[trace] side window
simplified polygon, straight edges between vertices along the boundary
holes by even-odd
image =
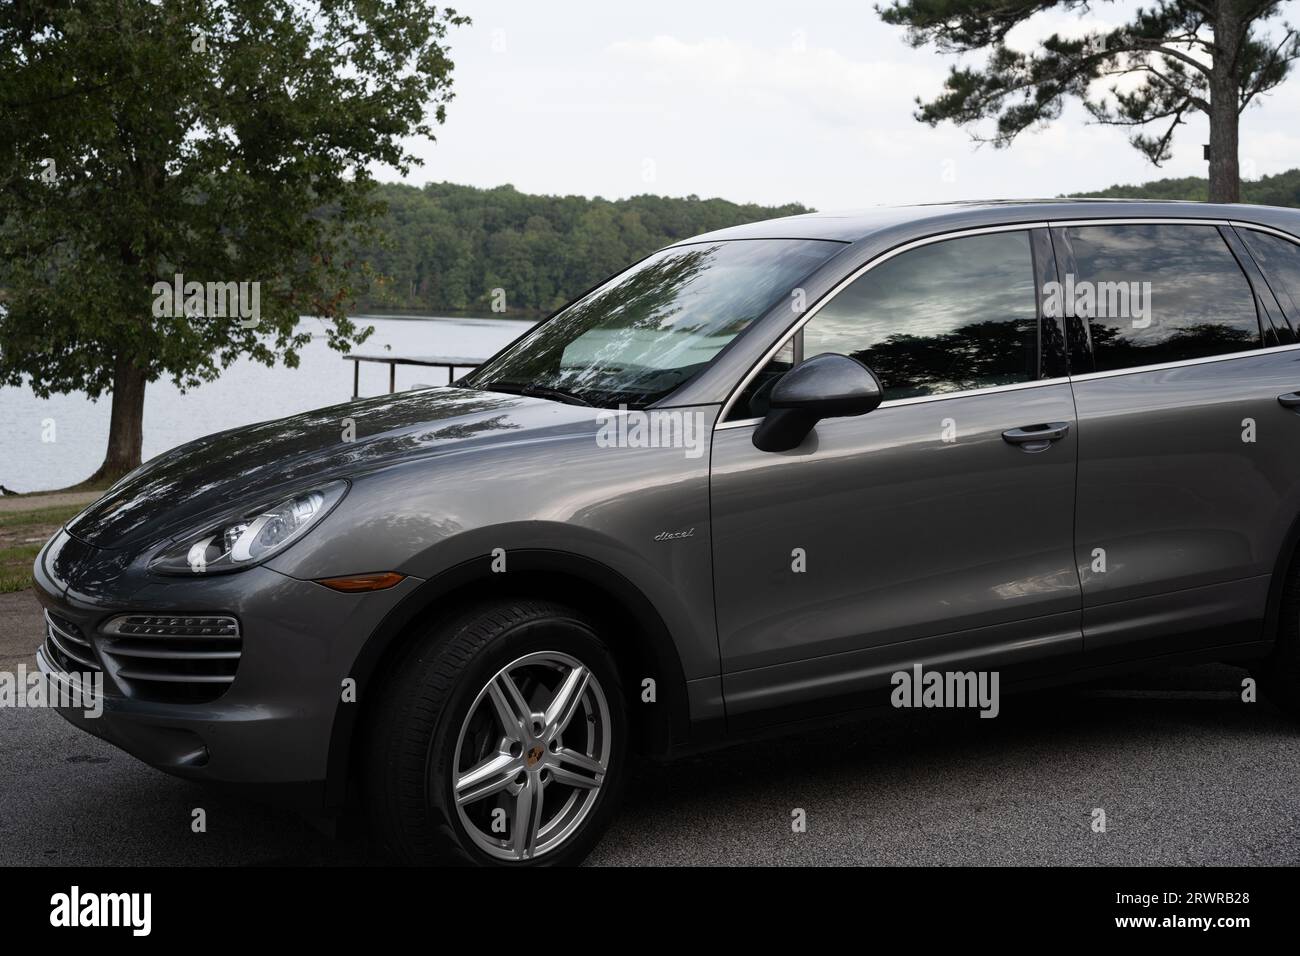
[[[852,356],[873,370],[885,388],[885,401],[1024,382],[1037,378],[1037,309],[1032,251],[1028,232],[1012,231],[957,238],[932,243],[896,256],[869,270],[822,307],[801,330],[803,357],[829,352]],[[769,389],[788,367],[792,357],[786,353],[764,367],[736,403],[730,418],[745,418],[765,415]]]
[[[1282,307],[1290,324],[1295,327],[1300,321],[1300,245],[1277,236],[1249,229],[1243,228],[1237,231],[1247,245],[1251,254],[1263,272],[1269,285]]]
[[[1215,225],[1137,224],[1073,227],[1066,230],[1074,258],[1076,275],[1066,275],[1057,307],[1087,321],[1097,371],[1108,371],[1219,355],[1257,348],[1261,346],[1261,332],[1253,292],[1243,271]]]

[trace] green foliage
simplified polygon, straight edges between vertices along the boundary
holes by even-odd
[[[917,119],[932,125],[948,120],[969,126],[992,119],[992,131],[976,137],[1005,147],[1022,131],[1057,119],[1067,99],[1079,98],[1097,122],[1131,129],[1131,142],[1157,166],[1169,158],[1173,136],[1189,112],[1202,112],[1235,129],[1235,117],[1260,95],[1283,83],[1300,52],[1300,36],[1288,26],[1273,36],[1263,26],[1282,12],[1282,2],[1227,3],[1198,0],[1158,0],[1128,12],[1129,21],[1120,27],[1070,35],[1051,34],[1032,50],[1020,50],[1006,44],[1011,30],[1040,16],[1073,14],[1085,19],[1097,6],[1115,7],[1113,0],[897,0],[877,9],[885,22],[904,27],[913,46],[932,45],[944,54],[988,53],[983,66],[953,66],[942,93],[929,103],[918,101]],[[1233,151],[1234,179],[1236,135],[1223,145]],[[1143,131],[1155,124],[1155,136]]]
[[[42,544],[30,544],[0,549],[0,594],[23,591],[30,586],[32,579],[32,568]]]
[[[83,0],[26,0],[0,6],[0,257],[7,267],[5,312],[0,315],[0,384],[27,384],[38,395],[77,390],[95,397],[124,383],[169,377],[183,388],[214,377],[240,355],[293,365],[307,336],[294,327],[304,311],[329,318],[330,345],[344,350],[365,336],[346,316],[363,273],[352,254],[380,210],[368,168],[382,163],[407,173],[415,161],[402,139],[431,136],[451,95],[445,34],[466,19],[422,0]],[[255,329],[228,318],[155,318],[153,284],[180,274],[195,282],[260,282],[260,324]]]
[[[1117,185],[1097,192],[1073,194],[1095,198],[1131,198],[1136,199],[1205,201],[1208,188],[1207,179],[1198,177],[1185,177],[1159,180],[1137,185]],[[1266,176],[1256,181],[1242,181],[1242,202],[1287,207],[1300,207],[1300,169],[1294,169],[1272,176]]]
[[[33,563],[43,544],[67,521],[84,509],[85,504],[48,506],[9,512],[0,511],[0,594],[23,590],[31,584]]]
[[[358,259],[384,278],[358,304],[367,309],[407,309],[433,312],[486,310],[492,305],[492,289],[503,289],[508,312],[549,312],[658,248],[697,234],[747,222],[810,211],[796,204],[769,207],[693,197],[681,199],[644,195],[616,201],[570,196],[543,196],[520,193],[511,186],[484,189],[439,182],[420,188],[394,184],[383,185],[378,194],[389,206],[379,229],[386,241],[372,245]]]
[[[54,505],[33,509],[26,509],[0,513],[0,532],[26,527],[51,525],[59,527],[85,509],[86,505],[82,504]]]

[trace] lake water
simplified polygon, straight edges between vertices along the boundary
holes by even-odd
[[[183,393],[163,379],[148,386],[145,402],[143,455],[146,460],[182,443],[213,432],[347,401],[353,393],[353,364],[328,347],[321,319],[303,318],[303,327],[313,332],[313,341],[301,351],[299,368],[267,367],[249,360],[238,360],[215,381]],[[40,400],[26,388],[0,388],[0,485],[22,492],[68,487],[85,479],[102,463],[107,440],[111,399],[105,395],[96,403],[77,393]],[[355,351],[365,355],[487,357],[533,326],[531,320],[358,316],[357,325],[374,325],[375,333]],[[447,372],[441,368],[397,367],[396,389],[446,383]],[[359,393],[364,396],[388,391],[388,366],[362,362]],[[54,441],[44,441],[52,423]]]

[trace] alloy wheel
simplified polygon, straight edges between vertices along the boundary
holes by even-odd
[[[543,651],[522,656],[499,670],[477,695],[459,731],[454,760],[453,797],[462,826],[480,849],[498,860],[520,862],[532,860],[558,849],[576,832],[597,803],[609,767],[612,745],[612,726],[608,704],[597,677],[577,659],[559,651]]]

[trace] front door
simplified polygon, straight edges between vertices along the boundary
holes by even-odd
[[[1044,358],[1040,341],[1055,348],[1060,338],[1040,331],[1040,279],[1052,269],[1045,231],[994,231],[928,242],[881,260],[831,298],[745,388],[713,436],[711,498],[717,615],[728,721],[738,726],[866,705],[869,691],[888,687],[891,673],[919,663],[928,668],[988,668],[1078,653],[1080,592],[1072,547],[1077,438],[1071,386]],[[822,420],[799,448],[771,454],[754,448],[752,434],[773,381],[797,359],[825,352],[853,355],[874,371],[886,390],[881,407],[861,417]]]

